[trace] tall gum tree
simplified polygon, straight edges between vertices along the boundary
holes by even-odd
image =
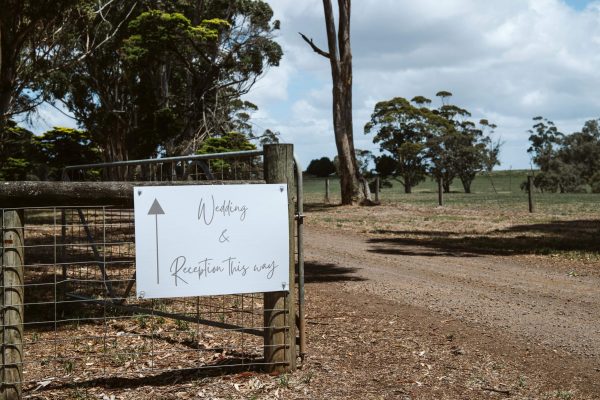
[[[350,41],[350,22],[351,0],[338,0],[338,28],[336,32],[333,8],[330,0],[323,0],[328,47],[328,51],[322,50],[308,37],[301,33],[301,37],[306,41],[313,51],[329,60],[332,74],[333,120],[335,140],[340,164],[339,168],[342,204],[346,205],[358,203],[370,203],[370,195],[368,186],[358,167],[353,138],[352,111],[352,55]]]

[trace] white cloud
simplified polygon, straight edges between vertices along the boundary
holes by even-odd
[[[361,0],[352,3],[352,44],[354,64],[354,119],[356,147],[375,149],[370,137],[362,134],[375,102],[397,96],[410,98],[420,94],[434,99],[436,91],[449,90],[454,94],[453,102],[473,112],[473,119],[486,118],[498,125],[496,135],[506,142],[502,155],[503,166],[528,167],[527,140],[532,117],[541,115],[554,120],[562,131],[568,133],[579,129],[586,120],[600,116],[600,1],[592,1],[579,12],[560,0],[418,0]],[[261,108],[252,118],[258,130],[269,128],[280,131],[283,139],[296,145],[296,152],[306,165],[312,158],[336,155],[331,118],[331,79],[328,60],[314,53],[301,39],[298,32],[313,38],[316,44],[325,50],[326,42],[322,0],[271,0],[271,5],[282,28],[277,39],[284,49],[284,57],[280,67],[271,68],[246,98]],[[75,126],[74,121],[46,105],[39,110],[39,118],[33,120],[34,131],[42,132],[54,126]]]
[[[263,103],[278,101],[284,101],[288,100],[288,84],[290,80],[290,75],[294,74],[294,69],[288,64],[283,64],[282,66],[269,69],[255,84],[252,89],[252,97],[255,101],[265,104]]]
[[[583,11],[577,11],[559,0],[498,0],[485,2],[478,0],[419,0],[362,0],[352,4],[352,42],[354,66],[354,113],[357,147],[374,147],[361,131],[376,101],[398,96],[410,98],[418,94],[433,98],[438,90],[451,90],[455,103],[473,112],[473,118],[487,118],[498,125],[497,134],[506,142],[502,157],[504,166],[528,167],[527,140],[532,117],[539,115],[555,120],[563,131],[570,132],[579,129],[585,120],[600,116],[600,25],[600,1],[591,2]],[[278,111],[269,112],[270,122],[297,146],[297,151],[308,160],[325,155],[333,156],[335,152],[331,122],[331,87],[328,61],[312,52],[297,34],[298,30],[315,39],[316,44],[325,48],[326,42],[321,0],[276,0],[271,3],[276,15],[282,21],[281,42],[285,55],[282,65],[291,72],[284,76],[289,81],[287,105],[277,104]],[[279,118],[281,107],[289,107],[290,111]],[[269,108],[273,103],[259,101],[259,106]],[[307,82],[306,89],[302,88],[301,82]],[[320,135],[313,129],[323,129]]]
[[[36,134],[40,134],[52,129],[55,127],[60,127],[77,128],[77,123],[70,115],[65,107],[59,104],[53,106],[47,103],[44,103],[36,109],[37,110],[19,123]]]

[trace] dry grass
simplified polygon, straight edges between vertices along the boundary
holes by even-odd
[[[575,269],[582,273],[600,273],[600,247],[597,240],[600,235],[600,212],[584,212],[573,209],[565,209],[565,215],[544,212],[530,213],[523,211],[504,210],[479,205],[443,207],[402,203],[387,203],[373,207],[353,207],[316,204],[306,204],[309,224],[340,231],[355,232],[393,241],[399,244],[422,246],[445,252],[460,254],[480,254],[516,256],[524,260],[540,258],[548,262],[562,263],[565,269]]]

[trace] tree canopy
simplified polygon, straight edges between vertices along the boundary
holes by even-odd
[[[88,0],[4,0],[0,17],[0,125],[6,124],[11,117],[32,111],[43,101],[62,102],[100,149],[100,156],[105,162],[168,155],[194,153],[205,139],[213,135],[223,135],[236,130],[241,115],[248,106],[240,99],[269,67],[277,66],[282,56],[281,47],[274,41],[274,34],[279,28],[279,21],[274,20],[270,6],[263,0],[180,0],[176,2],[149,0],[96,1]],[[262,142],[276,141],[276,134],[267,130],[260,138]]]
[[[553,122],[543,117],[533,117],[534,125],[529,131],[530,135],[529,140],[531,145],[528,150],[532,157],[532,161],[540,168],[540,172],[535,175],[534,185],[543,191],[554,192],[573,192],[585,190],[585,185],[589,185],[594,192],[600,192],[600,120],[590,120],[586,122],[580,131],[567,135],[562,134]]]
[[[423,96],[416,96],[410,101],[404,98],[398,97],[377,103],[370,120],[365,126],[365,133],[375,133],[373,142],[379,144],[383,154],[376,158],[376,169],[384,178],[392,177],[400,181],[404,187],[406,193],[410,193],[413,187],[425,179],[428,173],[436,179],[442,181],[445,191],[449,191],[450,185],[456,176],[460,179],[466,193],[471,191],[471,184],[478,172],[492,169],[498,162],[500,142],[492,143],[490,136],[496,126],[485,120],[481,120],[479,126],[470,120],[471,114],[466,110],[448,102],[452,94],[446,91],[441,91],[436,95],[441,98],[441,106],[435,110],[431,108],[431,100]]]
[[[307,173],[313,175],[317,177],[326,177],[336,172],[335,166],[332,160],[327,157],[322,157],[319,159],[315,159],[311,160],[306,170]]]
[[[95,163],[100,161],[100,150],[97,145],[92,142],[91,136],[88,132],[67,128],[54,128],[38,136],[27,130],[17,126],[14,121],[9,120],[0,131],[0,180],[60,180],[62,171],[65,166]],[[98,178],[92,170],[87,178]]]
[[[49,98],[47,82],[56,74],[60,74],[62,70],[78,63],[107,42],[123,23],[123,19],[108,23],[117,2],[109,1],[75,0],[3,0],[0,5],[0,125],[5,124],[16,115],[32,111],[42,102]],[[83,43],[82,47],[74,47],[75,42]]]

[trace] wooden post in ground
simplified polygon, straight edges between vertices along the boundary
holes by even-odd
[[[2,262],[1,267],[2,284],[1,309],[3,323],[1,327],[2,349],[2,366],[1,370],[2,382],[0,389],[0,400],[20,400],[22,396],[23,325],[24,313],[24,281],[23,210],[1,210],[2,224],[2,238],[0,258]]]
[[[291,144],[273,144],[264,146],[264,175],[266,183],[286,183],[288,192],[289,240],[290,257],[289,262],[289,291],[264,293],[264,350],[265,362],[271,364],[267,368],[273,372],[282,372],[294,370],[296,366],[296,301],[295,294],[294,219],[296,195],[294,180],[293,148]]]
[[[325,201],[326,203],[330,203],[330,183],[329,178],[326,178],[325,183]]]
[[[375,202],[378,203],[380,202],[380,179],[378,175],[375,179]]]
[[[443,178],[440,177],[438,180],[438,204],[439,206],[443,206],[444,205],[443,190]]]
[[[528,176],[527,178],[527,182],[528,198],[529,212],[532,213],[534,212],[533,189],[534,186],[533,181],[533,176]]]

